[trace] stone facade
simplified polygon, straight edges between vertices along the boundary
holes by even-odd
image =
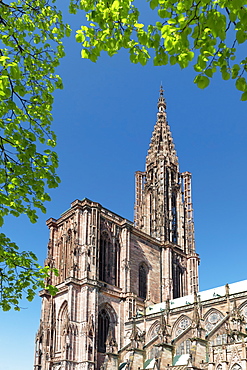
[[[178,161],[166,115],[166,104],[161,88],[158,103],[157,121],[154,129],[146,161],[145,172],[136,172],[136,189],[135,218],[133,223],[106,209],[99,204],[88,199],[76,200],[72,203],[70,209],[63,213],[59,219],[50,218],[47,222],[50,232],[46,264],[59,270],[59,276],[50,275],[49,283],[58,287],[58,293],[51,297],[46,290],[41,292],[42,306],[40,325],[36,338],[35,370],[76,370],[171,369],[246,370],[246,360],[247,281],[198,293],[198,272],[199,256],[195,253],[193,212],[191,194],[191,176],[189,172],[179,173]]]

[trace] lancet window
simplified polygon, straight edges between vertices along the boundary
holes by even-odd
[[[226,344],[227,342],[227,334],[217,334],[216,339],[215,337],[215,341],[213,341],[212,345],[219,345]]]
[[[38,339],[37,337],[36,346],[36,355],[37,359],[38,369],[41,369],[42,359],[42,355],[43,355],[42,351],[43,351],[42,345],[43,339],[43,335],[41,335]]]
[[[132,298],[128,299],[128,305],[129,319],[133,318],[136,314],[136,303],[135,299],[130,299]]]
[[[172,241],[173,243],[177,243],[177,217],[176,200],[176,196],[173,192],[171,201],[172,205]]]
[[[172,274],[173,280],[173,299],[183,296],[183,272],[182,268],[176,255],[174,253],[173,258]]]
[[[59,312],[58,317],[57,324],[57,328],[56,347],[56,351],[60,352],[61,351],[62,351],[65,344],[68,327],[68,308],[66,300],[62,305]]]
[[[168,169],[166,167],[166,178],[165,195],[165,204],[166,202],[164,215],[165,219],[165,236],[166,240],[170,241],[169,230],[169,223],[168,219],[169,211],[169,195],[170,181],[170,177]]]
[[[106,282],[113,285],[118,285],[118,275],[119,267],[118,269],[119,259],[119,244],[117,240],[113,242],[108,232],[104,230],[101,235],[100,242],[100,246],[99,269],[99,280]]]
[[[99,312],[98,321],[98,351],[101,352],[105,352],[106,350],[106,341],[109,330],[110,318],[106,310],[104,309],[103,309]]]

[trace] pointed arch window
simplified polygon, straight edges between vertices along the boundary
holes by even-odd
[[[68,323],[68,306],[67,301],[64,301],[61,307],[58,315],[57,326],[56,346],[56,351],[60,352],[62,350],[63,346],[66,336],[67,329]]]
[[[110,318],[106,310],[104,309],[103,309],[99,312],[98,321],[98,351],[103,353],[106,352],[106,343],[107,337],[109,330]]]
[[[176,201],[176,197],[175,193],[172,193],[172,200],[171,198],[172,204],[172,241],[173,243],[177,243],[177,216]]]
[[[146,299],[147,295],[147,270],[146,268],[142,263],[139,267],[139,296],[144,299]]]
[[[172,271],[173,285],[173,299],[183,296],[183,270],[178,258],[178,257],[174,252],[173,257]]]
[[[118,240],[112,241],[108,232],[104,231],[101,235],[100,242],[99,268],[99,280],[103,281],[112,285],[118,285],[119,258],[119,244]]]
[[[99,279],[102,281],[108,282],[110,274],[110,266],[109,256],[111,253],[112,248],[112,244],[109,236],[107,232],[103,232],[101,235],[100,242],[100,247],[99,266]]]
[[[39,344],[38,359],[38,364],[41,365],[42,363],[42,355],[43,355],[42,351],[43,351],[42,345],[43,339],[43,337],[42,334],[39,340]]]

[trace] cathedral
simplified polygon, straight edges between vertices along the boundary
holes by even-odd
[[[204,291],[198,291],[198,273],[199,257],[195,250],[193,212],[191,188],[191,172],[180,173],[178,160],[166,114],[166,101],[161,87],[158,102],[157,120],[152,135],[146,159],[145,172],[137,171],[135,179],[135,214],[132,222],[86,198],[73,201],[70,208],[58,219],[50,218],[47,222],[50,232],[46,264],[59,270],[59,276],[51,275],[48,283],[57,286],[58,291],[54,297],[45,290],[41,291],[42,307],[40,324],[36,337],[34,370],[185,370],[189,369],[214,370],[247,370],[247,280]]]

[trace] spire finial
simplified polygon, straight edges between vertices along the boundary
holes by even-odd
[[[166,109],[166,103],[164,97],[164,90],[162,84],[162,82],[160,88],[160,93],[158,101],[158,108],[159,112],[164,112]]]
[[[162,85],[162,81],[160,87],[160,96],[163,96],[164,90]]]

